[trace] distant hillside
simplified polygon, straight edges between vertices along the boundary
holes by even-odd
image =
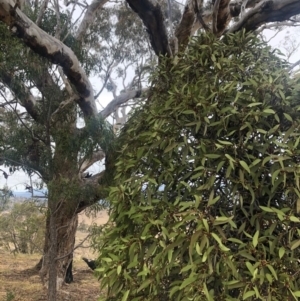
[[[32,196],[31,192],[27,191],[12,191],[14,199],[15,198],[32,198]],[[40,190],[42,191],[35,190],[34,193],[34,197],[46,197],[47,193],[47,191],[45,190]]]

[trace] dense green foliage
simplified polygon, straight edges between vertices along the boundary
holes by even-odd
[[[116,186],[111,188],[110,198],[113,206],[111,220],[114,226],[107,230],[100,252],[98,273],[102,286],[108,288],[106,300],[181,300],[297,300],[300,296],[299,259],[300,234],[297,207],[300,198],[299,173],[300,144],[299,83],[291,79],[285,70],[286,64],[268,47],[253,36],[241,32],[234,35],[226,35],[220,41],[209,35],[203,35],[193,41],[188,51],[173,64],[166,61],[154,76],[154,82],[149,100],[141,109],[136,111],[122,133],[122,147],[117,164]]]
[[[46,79],[52,83],[48,87],[41,79],[48,75],[51,64],[46,60],[25,47],[17,37],[12,36],[7,26],[0,24],[0,39],[4,41],[0,46],[0,68],[1,78],[7,86],[11,86],[14,93],[9,93],[5,87],[0,85],[0,95],[3,103],[0,112],[0,144],[1,158],[0,163],[17,168],[21,168],[28,173],[37,172],[47,184],[55,172],[53,164],[53,149],[50,143],[60,143],[61,149],[71,157],[86,159],[90,158],[94,152],[100,149],[107,151],[109,147],[112,148],[114,137],[111,125],[100,116],[88,121],[82,129],[74,134],[76,123],[81,114],[74,102],[62,108],[60,106],[62,100],[68,97],[67,91],[61,87],[59,82],[50,77]],[[21,105],[29,92],[25,89],[24,80],[41,89],[41,95],[37,96],[36,110],[41,115],[34,121],[21,107],[16,105],[18,97]],[[51,10],[47,10],[43,19],[42,28],[52,34],[55,27],[55,18]],[[91,68],[86,61],[81,61],[87,71]],[[84,50],[71,48],[76,52],[84,53]],[[63,13],[61,21],[67,18]],[[70,39],[71,35],[65,38]]]

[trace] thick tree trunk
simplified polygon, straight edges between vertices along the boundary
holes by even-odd
[[[76,230],[78,225],[78,218],[77,213],[79,201],[77,200],[81,192],[81,190],[78,179],[78,149],[74,148],[75,144],[73,135],[76,128],[76,108],[74,103],[68,110],[68,117],[63,120],[58,119],[53,130],[53,137],[56,145],[51,164],[52,175],[51,180],[47,183],[48,189],[48,211],[42,268],[39,273],[44,284],[48,284],[48,301],[56,301],[56,292],[67,279],[67,282],[73,281],[71,273]]]
[[[48,286],[48,300],[56,300],[56,290],[59,289],[63,282],[69,283],[73,280],[72,271],[73,254],[75,242],[75,237],[78,224],[78,215],[69,207],[69,203],[65,201],[59,202],[58,203],[49,199],[49,213],[47,218],[45,239],[42,265],[40,272],[41,279],[45,286]]]

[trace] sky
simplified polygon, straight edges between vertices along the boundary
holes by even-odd
[[[269,42],[270,45],[275,48],[279,48],[282,52],[286,54],[286,49],[290,43],[288,36],[292,39],[294,44],[299,46],[297,51],[290,57],[289,62],[294,63],[300,59],[300,44],[300,40],[299,33],[297,28],[288,28],[275,36],[273,31],[268,30],[264,32],[267,40],[271,39]],[[25,186],[30,184],[30,179],[25,173],[21,171],[17,171],[6,180],[1,171],[2,170],[8,173],[8,169],[0,165],[0,190],[3,186],[7,186],[13,191],[25,191]],[[113,99],[112,94],[104,89],[97,104],[99,111],[101,110]],[[89,171],[94,174],[98,172],[103,169],[103,165],[97,162]],[[91,78],[91,82],[96,92],[99,85],[99,81],[95,78]],[[35,176],[31,178],[33,182],[40,180]]]

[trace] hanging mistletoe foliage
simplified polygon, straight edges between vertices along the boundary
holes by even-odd
[[[108,293],[104,300],[181,300],[297,300],[300,295],[299,257],[300,253],[300,220],[297,208],[300,199],[299,170],[300,141],[299,84],[288,76],[285,62],[278,58],[277,54],[252,35],[241,32],[236,34],[229,34],[219,40],[211,35],[203,35],[195,39],[189,49],[172,65],[168,59],[158,68],[150,98],[145,106],[135,112],[123,131],[122,146],[117,165],[116,186],[111,188],[110,198],[113,205],[111,219],[113,226],[106,233],[100,252],[98,273],[103,287],[108,287]]]

